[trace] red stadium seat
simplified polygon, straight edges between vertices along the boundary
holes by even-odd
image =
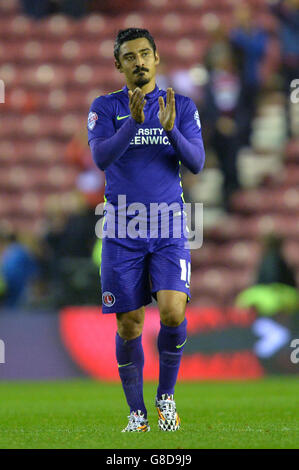
[[[290,265],[296,267],[298,270],[299,266],[299,244],[298,240],[290,240],[285,242],[283,248],[283,252],[286,258]]]
[[[9,163],[10,162],[14,159],[15,155],[15,143],[9,139],[5,140],[6,139],[1,139],[0,142],[0,161]]]
[[[285,149],[285,154],[286,162],[292,162],[296,164],[299,164],[299,139],[294,139],[290,141],[289,141]]]
[[[192,264],[193,268],[200,268],[204,266],[213,265],[214,261],[215,262],[217,246],[215,243],[205,242],[203,244],[201,248],[194,250],[191,251],[191,256]]]
[[[72,36],[79,29],[79,23],[65,15],[56,14],[58,15],[53,15],[39,21],[35,27],[35,33],[38,38],[41,39],[50,41],[59,39],[68,38]]]
[[[0,16],[2,20],[1,23],[0,33],[0,37],[11,40],[15,41],[19,40],[23,40],[27,38],[32,37],[32,30],[35,31],[35,25],[34,21],[27,17],[23,15],[13,15],[7,18],[3,17],[1,12]]]
[[[216,265],[220,267],[225,267],[235,269],[242,267],[254,267],[259,259],[260,253],[260,247],[258,242],[250,241],[237,241],[223,244],[206,243],[198,250],[192,250],[191,255],[193,269],[199,268],[200,269]]]
[[[234,210],[249,213],[261,212],[265,213],[292,212],[298,212],[299,202],[299,188],[294,187],[286,189],[280,188],[276,190],[274,189],[258,189],[239,192],[232,197],[232,204]]]
[[[115,28],[114,24],[114,20],[103,15],[99,14],[91,14],[82,19],[80,25],[80,29],[77,34],[79,34],[81,39],[83,37],[87,39],[97,40],[103,37],[112,36]]]
[[[243,269],[240,271],[232,271],[227,268],[213,268],[215,269],[203,270],[199,270],[192,273],[191,290],[191,296],[201,294],[218,295],[222,298],[229,294],[231,295],[235,295],[252,283],[254,278],[254,274],[251,269]]]
[[[0,15],[6,18],[10,15],[16,15],[18,12],[20,8],[20,2],[17,0],[7,0],[5,1],[0,3]]]
[[[140,12],[133,13],[117,18],[117,28],[120,29],[134,26],[141,27],[146,27],[153,35],[158,43],[159,42],[159,38],[172,36],[179,37],[182,35],[201,35],[200,23],[198,18],[194,14],[174,13],[173,10],[161,13],[160,12],[154,13],[150,12],[145,15]]]
[[[284,168],[283,175],[283,179],[281,183],[284,187],[290,187],[292,186],[299,187],[299,165],[288,165]]]
[[[5,84],[6,90],[10,87],[16,86],[20,83],[22,78],[20,74],[20,69],[16,67],[15,63],[9,62],[4,62],[1,64],[0,62],[0,75],[1,79]]]
[[[218,248],[218,260],[217,260],[220,265],[224,265],[231,268],[246,267],[254,268],[258,261],[260,256],[261,250],[260,244],[258,242],[250,241],[237,241],[232,243],[228,243]]]
[[[197,63],[202,59],[203,51],[205,48],[205,44],[203,41],[190,39],[190,38],[183,37],[177,40],[176,41],[164,38],[160,38],[159,43],[158,42],[160,54],[162,57],[166,57],[167,61],[173,60],[173,65],[176,66],[176,59],[182,62]]]
[[[177,0],[170,1],[172,0],[146,0],[145,3],[144,7],[150,11],[154,10],[157,11],[168,11],[171,9],[176,7],[178,2],[177,3]]]

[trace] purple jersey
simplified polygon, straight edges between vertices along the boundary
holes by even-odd
[[[150,93],[146,95],[147,102],[144,108],[145,120],[143,124],[139,124],[130,116],[128,90],[126,86],[121,90],[95,99],[91,106],[88,118],[88,139],[95,162],[106,174],[106,199],[110,206],[117,210],[120,195],[126,196],[126,207],[135,202],[142,203],[146,208],[145,218],[149,217],[147,209],[151,203],[183,206],[183,199],[180,169],[181,162],[195,174],[202,170],[205,158],[198,111],[191,99],[176,94],[176,118],[174,128],[166,133],[159,122],[159,95],[166,99],[166,92],[157,87]],[[116,236],[104,236],[102,248],[101,276],[103,313],[127,312],[148,304],[160,289],[184,291],[190,300],[190,284],[191,266],[190,251],[186,244],[185,231],[179,237],[175,237],[171,226],[168,238],[159,233],[162,226],[162,219],[159,219],[157,226],[147,225],[142,236],[136,238]],[[170,217],[180,225],[186,226],[185,212],[180,210]],[[104,228],[110,221],[108,207]],[[155,237],[150,231],[154,227]]]
[[[117,204],[119,194],[126,195],[126,201],[128,205],[135,202],[140,202],[147,206],[153,202],[160,203],[164,202],[168,204],[175,202],[181,203],[183,198],[180,171],[181,158],[171,143],[171,133],[165,132],[161,125],[158,117],[159,109],[158,97],[162,96],[166,100],[166,91],[160,89],[156,86],[152,92],[146,95],[147,102],[144,108],[145,120],[143,124],[137,124],[130,116],[128,89],[126,85],[120,90],[110,94],[96,98],[91,106],[88,118],[88,143],[97,138],[110,139],[128,120],[133,121],[134,131],[127,148],[121,157],[112,162],[105,170],[106,181],[105,196],[107,201],[113,205]],[[193,101],[189,98],[176,94],[176,115],[175,126],[188,141],[195,140],[200,141],[204,160],[204,153],[202,141],[200,121],[198,111]]]

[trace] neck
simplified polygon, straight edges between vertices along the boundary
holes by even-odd
[[[142,91],[144,95],[145,95],[151,92],[155,89],[156,84],[155,82],[155,78],[148,83],[144,85],[141,87],[140,88]],[[137,86],[136,85],[131,83],[127,83],[127,85],[128,89],[134,91],[134,90]]]

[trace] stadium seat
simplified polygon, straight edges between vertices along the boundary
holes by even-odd
[[[191,290],[191,295],[198,295],[202,294],[207,295],[213,295],[218,296],[223,299],[226,295],[235,295],[252,283],[255,275],[251,269],[244,269],[237,271],[232,271],[228,268],[218,268],[216,269],[198,270],[192,273]]]
[[[226,265],[227,267],[231,267],[232,269],[240,267],[247,267],[254,268],[256,265],[260,256],[261,250],[260,243],[253,241],[237,241],[232,243],[228,243],[221,247],[219,247],[219,256],[218,263]]]
[[[287,143],[285,150],[285,155],[286,163],[291,162],[296,163],[294,164],[299,164],[299,139],[293,139]]]
[[[3,17],[1,13],[2,22],[0,24],[4,27],[1,30],[0,37],[5,37],[6,39],[10,39],[15,41],[18,40],[22,40],[26,38],[32,37],[32,31],[34,35],[35,27],[34,22],[30,19],[22,14],[18,15],[13,15],[10,17]]]
[[[292,212],[298,212],[299,196],[299,188],[294,187],[285,189],[281,188],[276,189],[258,189],[239,192],[232,197],[232,207],[237,211],[241,211],[245,213],[250,213],[261,212],[265,213]]]
[[[76,35],[79,34],[81,39],[83,35],[83,37],[87,39],[96,40],[103,37],[111,36],[114,30],[114,26],[113,21],[109,21],[104,15],[98,14],[90,14],[81,20],[80,28]]]
[[[15,160],[14,159],[16,153],[15,152],[15,143],[9,139],[1,139],[0,142],[0,162],[5,162],[13,164]]]
[[[177,58],[181,63],[186,62],[195,64],[199,62],[202,58],[203,52],[205,49],[205,43],[199,39],[195,40],[184,37],[181,38],[176,40],[172,40],[167,38],[160,38],[158,43],[161,56],[166,58],[164,60],[170,61],[170,60],[174,61],[175,66]]]
[[[0,5],[0,15],[6,18],[10,15],[16,15],[19,11],[20,7],[20,3],[19,0],[6,0],[5,2],[1,2]]]
[[[17,71],[17,68],[15,64],[8,62],[4,62],[1,64],[0,62],[0,75],[5,84],[6,90],[10,87],[18,86],[19,83],[21,83],[21,79],[20,70]]]
[[[191,255],[192,265],[194,269],[201,268],[210,265],[212,265],[215,261],[217,246],[215,243],[208,242],[204,242],[201,248],[194,250],[191,251]]]
[[[146,9],[150,11],[154,10],[159,12],[164,11],[168,11],[173,8],[177,7],[178,0],[172,0],[174,1],[168,0],[146,0],[144,3],[145,10]]]
[[[55,14],[43,19],[38,22],[35,28],[36,34],[38,38],[49,41],[65,38],[69,38],[75,33],[79,26],[77,22],[65,15],[59,14]]]
[[[295,267],[295,268],[299,269],[299,245],[298,240],[288,240],[284,243],[283,248],[283,252],[286,258],[290,265]]]
[[[39,103],[36,96],[30,91],[26,90],[22,87],[10,87],[6,89],[5,98],[5,108],[15,113],[22,113],[24,114],[36,111],[39,107]]]
[[[298,188],[299,186],[299,165],[295,165],[291,164],[285,167],[283,173],[283,179],[281,182],[281,186],[282,184],[284,188],[287,187],[291,187],[293,186]]]

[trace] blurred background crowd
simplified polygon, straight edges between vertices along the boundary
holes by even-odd
[[[161,88],[172,86],[176,92],[191,97],[198,106],[207,156],[205,168],[199,176],[182,171],[185,202],[202,202],[204,206],[204,239],[202,248],[192,251],[192,305],[232,306],[237,298],[242,306],[251,303],[242,293],[255,285],[290,288],[290,296],[298,289],[299,277],[299,103],[299,19],[299,0],[268,1],[264,0],[71,0],[0,0],[0,79],[5,83],[5,102],[0,104],[0,305],[6,308],[23,307],[58,307],[71,304],[100,304],[99,262],[101,246],[95,235],[95,206],[104,200],[104,174],[94,166],[87,143],[86,125],[89,106],[95,97],[121,88],[124,84],[122,75],[114,68],[113,43],[117,30],[131,26],[147,28],[154,36],[161,59],[157,81]]]

